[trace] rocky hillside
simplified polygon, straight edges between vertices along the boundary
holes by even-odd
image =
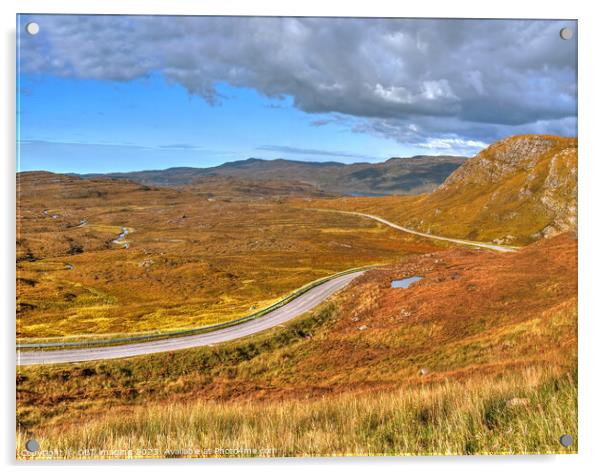
[[[358,210],[372,213],[420,230],[441,235],[511,245],[522,245],[563,232],[577,230],[577,139],[543,135],[520,135],[507,138],[493,144],[455,170],[434,192],[420,196],[392,197],[377,199],[343,199],[329,205],[349,210]]]
[[[456,220],[462,225],[471,226],[471,237],[481,238],[492,235],[492,230],[498,234],[495,240],[511,243],[516,240],[535,240],[543,236],[550,236],[566,231],[576,230],[577,220],[577,139],[552,136],[524,135],[511,137],[495,143],[465,163],[448,178],[424,203],[428,206],[434,222],[451,222]],[[508,228],[508,235],[500,235],[499,231]]]

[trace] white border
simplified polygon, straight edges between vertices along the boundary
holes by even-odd
[[[159,0],[81,1],[4,0],[0,2],[3,46],[3,63],[0,71],[3,111],[0,120],[3,137],[1,209],[2,234],[1,289],[4,306],[2,384],[1,394],[5,414],[0,444],[4,462],[12,471],[16,466],[14,459],[14,306],[15,284],[14,272],[15,174],[15,13],[213,14],[246,15],[460,17],[485,18],[573,18],[579,19],[579,227],[580,241],[579,284],[579,355],[580,361],[579,394],[579,455],[566,456],[422,458],[359,458],[260,460],[145,461],[98,463],[22,463],[18,467],[27,471],[38,469],[64,471],[70,464],[76,469],[105,469],[110,465],[112,469],[143,470],[150,472],[159,472],[169,466],[178,469],[208,469],[215,471],[273,472],[277,470],[305,474],[307,470],[329,470],[339,467],[352,473],[375,469],[398,471],[406,469],[470,473],[544,470],[549,473],[589,472],[602,463],[597,459],[602,421],[599,399],[602,395],[602,375],[598,369],[600,361],[602,308],[598,296],[598,272],[602,267],[600,256],[600,204],[602,200],[598,190],[602,185],[602,130],[600,90],[602,83],[600,60],[602,21],[595,8],[596,2],[503,0],[496,2],[461,0],[444,1],[426,0],[411,2],[376,0],[365,1],[347,0],[326,1],[312,0],[285,2],[276,0],[228,1]]]

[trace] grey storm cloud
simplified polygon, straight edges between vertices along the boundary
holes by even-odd
[[[509,132],[541,129],[547,133],[557,129],[573,135],[576,131],[576,42],[560,40],[559,29],[567,25],[577,29],[575,21],[511,20],[456,20],[214,17],[70,16],[33,16],[41,24],[41,33],[21,45],[21,69],[28,73],[44,73],[67,77],[127,81],[157,73],[213,104],[221,100],[215,85],[223,81],[235,87],[250,87],[271,98],[292,97],[294,106],[308,113],[332,114],[350,118],[354,131],[380,134],[400,141],[427,144],[429,139],[487,141]],[[328,119],[318,119],[313,125],[324,125]]]

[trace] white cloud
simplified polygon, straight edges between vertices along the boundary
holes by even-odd
[[[474,140],[466,140],[459,138],[429,138],[425,143],[417,143],[416,146],[431,150],[442,151],[440,150],[448,151],[452,151],[459,153],[466,150],[475,151],[485,148],[487,144],[483,142]]]
[[[409,91],[405,87],[397,86],[392,86],[387,88],[383,87],[380,83],[377,83],[374,92],[377,96],[382,98],[386,102],[390,102],[398,104],[409,104],[413,103],[415,99]]]

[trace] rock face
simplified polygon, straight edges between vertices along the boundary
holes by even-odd
[[[577,149],[576,148],[564,149],[552,157],[544,186],[544,190],[540,199],[547,211],[555,217],[554,222],[556,227],[551,229],[546,228],[548,235],[554,234],[559,231],[576,230],[577,226]]]
[[[519,172],[532,172],[540,159],[554,147],[560,137],[538,136],[513,136],[494,143],[473,158],[467,161],[439,187],[443,190],[453,188],[459,184],[463,186],[468,184],[481,185],[498,183],[515,175]]]
[[[562,232],[577,230],[577,139],[543,135],[520,135],[507,138],[493,144],[466,162],[450,175],[440,187],[422,200],[416,210],[416,216],[407,223],[420,227],[427,222],[431,232],[440,232],[472,239],[493,241],[504,244],[525,244],[543,237],[549,237]]]

